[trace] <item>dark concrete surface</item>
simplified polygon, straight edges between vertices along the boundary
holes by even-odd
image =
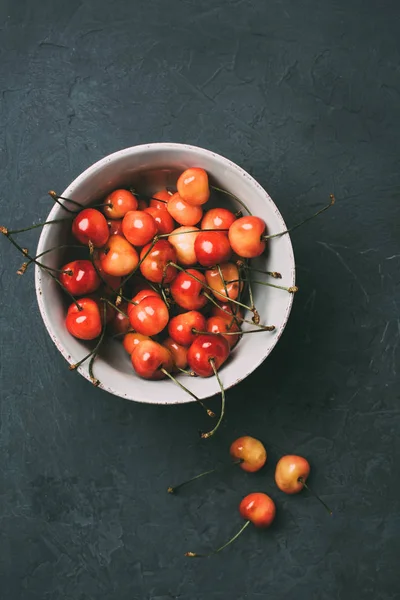
[[[400,140],[399,4],[397,0],[250,0],[54,1],[0,0],[0,224],[18,227],[46,217],[50,207],[47,189],[63,190],[82,170],[106,154],[131,145],[153,141],[181,141],[210,148],[232,159],[253,174],[273,197],[289,225],[326,203],[331,191],[338,199],[336,208],[293,235],[300,290],[285,334],[266,364],[228,394],[227,417],[218,436],[208,441],[197,440],[197,429],[205,424],[197,407],[147,407],[107,395],[70,371],[47,335],[36,306],[32,273],[18,279],[15,272],[22,260],[4,238],[0,242],[1,361],[0,506],[0,596],[2,600],[204,600],[393,600],[400,597],[399,554],[400,550],[399,401]],[[264,438],[270,452],[268,469],[253,476],[231,469],[173,497],[166,495],[167,486],[227,460],[227,450],[234,437],[246,433]],[[246,492],[269,491],[279,506],[276,523],[265,533],[250,527],[236,544],[212,560],[188,560],[183,555],[186,550],[204,550],[224,541],[241,526],[237,505]],[[273,465],[281,449],[307,456],[312,464],[311,483],[336,512],[332,520],[307,492],[289,498],[273,488]],[[37,234],[28,234],[25,244],[34,249]]]

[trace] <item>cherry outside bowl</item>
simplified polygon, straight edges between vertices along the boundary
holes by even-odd
[[[202,167],[208,172],[211,183],[234,194],[244,201],[252,213],[264,219],[269,233],[284,231],[286,226],[279,211],[266,191],[245,171],[229,160],[211,151],[189,145],[170,143],[154,143],[127,148],[107,156],[87,169],[72,182],[62,195],[75,200],[86,206],[101,201],[109,192],[120,187],[131,186],[150,195],[162,187],[175,185],[180,172],[189,167]],[[224,386],[228,389],[243,380],[263,362],[277,343],[287,323],[293,300],[293,295],[281,290],[254,284],[255,303],[263,323],[276,326],[276,331],[244,335],[219,373]],[[140,379],[133,371],[130,359],[119,341],[108,338],[94,364],[94,374],[101,382],[99,387],[113,394],[130,400],[156,404],[175,404],[195,401],[189,395],[169,380],[151,381]],[[69,364],[76,363],[87,354],[92,345],[73,338],[65,328],[65,316],[68,302],[60,287],[40,268],[36,266],[35,281],[39,309],[50,336]],[[279,271],[283,277],[278,283],[287,286],[295,285],[295,263],[290,238],[287,234],[267,242],[268,252],[253,262],[259,268]],[[71,228],[70,221],[44,227],[39,240],[37,253],[68,242]],[[216,378],[194,378],[181,374],[178,378],[200,398],[204,399],[220,392]],[[48,266],[57,268],[71,257],[71,253],[67,256],[59,249],[44,256],[41,260]],[[47,220],[69,217],[67,213],[55,203]],[[237,209],[242,208],[234,201],[222,196],[216,204]],[[79,369],[80,374],[89,379],[88,364],[84,363]],[[256,278],[267,280],[266,276],[260,275]],[[245,324],[244,329],[253,327]]]

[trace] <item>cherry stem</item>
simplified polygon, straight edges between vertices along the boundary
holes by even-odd
[[[227,284],[224,278],[220,265],[218,263],[217,267],[219,275],[224,287],[224,289],[227,299],[229,298],[229,293],[227,288]],[[240,325],[236,316],[232,309],[232,313],[234,314],[234,320],[240,329]],[[250,310],[254,313],[254,316],[256,313],[253,301],[252,306]],[[239,282],[239,295],[240,293],[240,280]],[[235,309],[237,309],[237,306],[235,306]],[[231,328],[232,324],[232,322],[230,326]],[[240,272],[239,275],[240,277]]]
[[[218,371],[215,365],[215,362],[213,358],[210,358],[209,361],[212,367],[217,380],[220,387],[221,393],[221,409],[219,418],[214,428],[210,431],[205,433],[201,433],[201,439],[207,439],[214,435],[221,423],[223,419],[225,411],[225,391],[218,373]]]
[[[186,375],[193,377],[196,377],[196,375],[193,371],[189,371],[185,369],[178,367],[176,367],[178,370]]]
[[[242,201],[236,196],[232,193],[226,190],[211,185],[210,188],[216,191],[227,195],[231,197],[239,203],[249,214],[249,215],[253,215],[252,214],[248,208],[243,201]]]
[[[218,553],[224,549],[237,539],[243,532],[248,526],[251,522],[252,521],[246,521],[245,523],[239,531],[227,542],[223,545],[217,549],[207,554],[199,554],[191,552],[187,552],[185,555],[186,557],[197,558],[203,558],[211,556]]]
[[[196,329],[192,329],[193,333],[197,334],[206,335],[217,335],[221,336],[230,335],[235,335],[240,336],[244,334],[254,333],[266,331],[273,331],[277,328],[274,326],[262,326],[261,328],[257,329],[248,330],[235,332],[229,332],[229,331],[221,333],[217,332],[205,331],[200,331]]]
[[[252,280],[252,283],[263,285],[274,288],[283,290],[293,294],[297,292],[299,287],[295,286],[287,287],[281,286],[267,282],[264,282],[256,280]],[[240,281],[237,279],[235,280],[231,280],[226,283],[234,283]],[[249,280],[242,280],[248,283],[251,281]]]
[[[210,409],[192,392],[182,384],[179,380],[169,373],[166,369],[162,368],[160,370],[177,385],[181,388],[199,403],[206,412],[208,416],[212,417],[216,417],[212,410]]]
[[[215,468],[199,474],[195,476],[184,482],[172,487],[172,486],[168,487],[167,492],[171,494],[175,494],[178,490],[187,485],[205,476],[219,471],[224,470],[228,467],[233,466],[240,464],[245,461],[243,459],[239,459],[233,462],[228,465],[223,465],[225,466]]]
[[[67,212],[71,214],[75,214],[78,212],[67,207],[60,201],[60,197],[53,191],[49,191],[48,193],[53,200],[54,201],[62,208]]]
[[[324,207],[311,216],[307,218],[301,222],[282,232],[275,234],[265,236],[261,236],[263,240],[267,240],[272,238],[279,237],[283,235],[291,232],[308,222],[327,210],[335,204],[335,198],[333,194],[330,194],[330,200],[329,204]]]
[[[44,251],[35,256],[35,260],[55,250],[65,248],[80,248],[81,250],[82,246],[80,245],[75,245],[66,244],[62,245],[59,245]],[[26,267],[35,262],[34,260],[29,260],[27,264],[26,262]],[[48,268],[50,267],[46,267],[44,268]]]
[[[155,200],[162,203],[167,204],[168,204],[168,201],[157,198],[153,196],[148,196],[144,194],[136,192],[131,187],[129,190],[135,197],[142,198],[145,200],[149,201],[151,200]]]
[[[123,311],[115,304],[108,299],[107,299],[103,297],[100,300],[106,303],[121,314],[125,317],[128,318],[128,315]]]
[[[213,297],[206,293],[204,293],[205,297],[213,304],[217,307],[223,312],[233,318],[233,314],[226,310],[222,308],[222,307]],[[261,328],[267,327],[266,326],[255,323],[252,321],[242,318],[238,317],[241,323],[242,322],[247,323],[251,325],[255,325]],[[228,300],[231,301],[233,300]]]
[[[75,200],[58,195],[55,191],[51,190],[48,193],[55,201],[62,200],[69,202],[83,209],[84,207],[85,206]],[[65,208],[65,207],[61,204],[62,207]]]
[[[125,285],[133,275],[137,272],[141,265],[150,253],[159,239],[159,235],[156,235],[153,239],[148,249],[131,273],[127,275],[123,282],[121,287]]]
[[[65,219],[57,219],[49,221],[43,222],[45,223],[34,224],[26,228],[24,228],[17,230],[8,230],[8,229],[4,227],[0,227],[0,232],[7,236],[21,233],[26,232],[30,230],[46,226],[47,225],[63,222],[70,222],[71,218],[67,218]]]
[[[92,369],[94,360],[96,358],[99,349],[103,340],[106,329],[106,305],[104,301],[103,306],[103,325],[101,334],[97,343],[91,352],[89,353],[83,358],[78,362],[69,366],[69,370],[75,370],[85,362],[88,358],[92,357],[89,366],[89,374],[94,385],[97,386],[100,384],[100,381],[94,377]]]
[[[325,502],[308,486],[304,479],[305,478],[300,477],[298,480],[303,486],[305,488],[320,502],[327,511],[330,516],[334,515],[332,511]]]
[[[267,271],[251,267],[247,264],[242,261],[237,261],[238,266],[243,268],[246,270],[248,270],[268,275],[276,279],[281,279],[282,277],[281,273],[274,271]]]

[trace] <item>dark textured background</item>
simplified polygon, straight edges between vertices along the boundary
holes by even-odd
[[[300,290],[286,332],[268,361],[250,378],[229,392],[227,418],[217,438],[199,442],[196,430],[205,424],[196,406],[157,408],[131,403],[99,391],[69,369],[44,330],[36,305],[32,274],[19,279],[14,273],[22,260],[4,238],[1,242],[1,279],[0,596],[6,600],[168,600],[255,600],[266,598],[285,600],[393,600],[400,597],[398,558],[400,550],[399,409],[400,107],[398,0],[168,0],[134,1],[78,0],[0,0],[0,222],[16,227],[47,216],[51,203],[45,194],[50,187],[61,191],[86,167],[113,150],[148,141],[183,141],[221,152],[253,174],[268,190],[290,225],[324,204],[333,190],[339,200],[335,209],[293,235]],[[172,497],[166,494],[167,486],[226,460],[230,441],[246,432],[311,459],[311,482],[336,511],[332,520],[307,492],[288,498],[273,488],[273,464],[280,451],[271,445],[269,465],[263,473],[253,476],[232,470]],[[269,490],[278,504],[278,520],[268,532],[248,529],[236,545],[214,559],[193,561],[183,557],[185,550],[202,550],[222,542],[242,524],[236,508],[242,496],[253,490]],[[26,241],[32,249],[36,235]]]

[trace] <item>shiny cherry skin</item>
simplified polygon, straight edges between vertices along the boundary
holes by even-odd
[[[288,494],[294,494],[298,493],[302,490],[310,472],[310,464],[305,458],[295,455],[286,455],[281,458],[276,465],[275,476],[275,480],[276,484],[280,490]]]
[[[250,521],[258,528],[266,528],[270,526],[274,520],[276,513],[276,509],[274,501],[267,495],[260,492],[248,494],[242,501],[239,506],[239,512],[243,519]]]
[[[146,340],[138,344],[135,350],[132,352],[131,357],[132,364],[137,374],[141,377],[146,379],[157,380],[164,378],[165,374],[161,370],[162,367],[168,372],[172,371],[174,367],[174,364],[172,356],[169,350],[160,344],[151,340]]]
[[[129,317],[125,315],[127,315],[128,306],[129,306],[127,302],[123,302],[118,307],[122,312],[115,310],[113,317],[110,324],[111,329],[114,334],[121,334],[119,335],[126,334],[131,328]]]
[[[228,299],[236,300],[239,294],[240,289],[239,274],[237,266],[233,263],[224,263],[220,265],[222,278],[217,268],[208,269],[205,273],[206,280],[208,285],[212,290],[213,295],[220,301],[226,301],[228,292]]]
[[[178,264],[185,266],[192,266],[196,264],[197,260],[196,254],[194,248],[195,241],[199,231],[201,230],[194,226],[181,226],[173,231],[173,235],[169,236],[168,240],[174,247],[176,251]]]
[[[102,328],[102,321],[99,307],[97,302],[91,298],[80,298],[78,304],[81,309],[81,311],[75,303],[73,303],[69,306],[66,318],[66,327],[69,333],[78,339],[87,340],[91,340],[96,338],[101,334]]]
[[[202,266],[209,267],[219,264],[224,263],[228,261],[232,253],[231,247],[227,236],[223,232],[217,231],[201,231],[196,238],[194,247],[197,259]]]
[[[177,343],[183,346],[190,346],[194,341],[197,334],[193,333],[193,329],[200,331],[205,331],[206,323],[206,318],[200,312],[193,310],[177,315],[170,320],[168,326],[168,332],[170,337]]]
[[[152,339],[148,336],[146,336],[136,332],[128,332],[124,337],[123,342],[123,346],[126,351],[130,356],[135,349],[136,349],[138,345],[144,341]]]
[[[159,191],[152,195],[152,197],[150,201],[150,207],[156,208],[159,209],[166,209],[166,206],[172,196],[166,189]]]
[[[217,333],[222,335],[227,341],[231,350],[234,347],[240,339],[241,335],[223,335],[227,333],[241,332],[240,328],[235,321],[230,322],[220,317],[211,316],[207,321],[206,326],[206,331],[212,333]]]
[[[89,241],[92,243],[95,248],[99,248],[103,246],[107,243],[110,234],[106,219],[100,211],[92,208],[87,208],[80,211],[73,221],[72,226],[72,233],[75,238],[84,245],[88,245]]]
[[[136,211],[138,204],[136,197],[129,191],[124,189],[117,189],[110,193],[105,200],[105,205],[103,209],[105,216],[109,219],[122,219],[128,211]]]
[[[163,341],[162,345],[166,347],[170,352],[172,356],[174,364],[177,370],[181,369],[185,369],[187,365],[187,348],[181,345],[176,342],[170,337],[169,337]]]
[[[137,305],[145,298],[149,296],[154,296],[160,298],[161,298],[160,294],[148,286],[147,288],[141,290],[136,294],[132,297],[132,302],[128,303],[127,309],[127,313],[129,319],[130,315],[130,314],[133,308]]]
[[[160,297],[154,296],[147,296],[138,303],[140,304],[133,305],[129,312],[129,319],[132,327],[135,331],[144,335],[151,336],[158,334],[165,328],[169,320],[169,314],[167,306]]]
[[[157,225],[157,234],[163,235],[171,233],[174,229],[175,225],[174,221],[169,213],[166,209],[161,209],[153,207],[145,208],[145,212],[151,215],[155,221]]]
[[[242,436],[235,440],[230,447],[230,455],[235,459],[241,459],[240,468],[247,472],[253,473],[258,471],[265,465],[267,458],[267,453],[265,448],[261,441],[251,436]]]
[[[228,236],[228,232],[231,225],[236,220],[236,216],[230,211],[226,209],[221,207],[217,207],[209,210],[205,213],[201,222],[201,228],[202,230],[206,229],[223,230],[226,236]]]
[[[149,253],[149,251],[151,244],[144,247],[141,252],[140,257],[141,261],[140,270],[144,278],[154,283],[161,283],[168,284],[176,277],[177,271],[175,267],[166,265],[170,262],[176,262],[176,250],[165,238],[157,241]]]
[[[195,225],[201,220],[203,213],[203,209],[199,206],[194,206],[188,203],[180,197],[178,193],[175,193],[171,198],[167,205],[167,209],[173,219],[179,223],[179,224],[188,226]]]
[[[75,260],[63,266],[61,271],[67,271],[72,272],[72,274],[60,273],[59,279],[62,284],[72,295],[77,296],[87,295],[97,290],[100,285],[101,281],[97,273],[95,268],[90,260]]]
[[[171,284],[170,289],[173,298],[178,305],[188,310],[198,310],[204,307],[207,302],[207,298],[203,294],[204,289],[203,285],[206,281],[204,275],[195,269],[188,269],[179,273]],[[195,277],[191,277],[192,274]]]
[[[242,313],[239,306],[232,304],[234,303],[224,301],[220,303],[220,306],[213,305],[211,309],[211,316],[215,316],[220,317],[228,321],[228,323],[231,323],[234,317],[240,322],[242,321],[243,317]]]
[[[102,283],[107,285],[106,290],[106,294],[112,293],[112,291],[118,291],[122,283],[122,276],[114,276],[110,275],[103,270],[101,263],[99,252],[100,251],[96,250],[93,256],[96,269],[99,274]]]
[[[261,255],[265,249],[265,241],[261,238],[265,233],[266,227],[265,222],[260,218],[256,216],[246,216],[238,219],[230,226],[228,235],[230,244],[234,252],[241,257],[248,258],[253,258]]]
[[[157,224],[152,215],[144,211],[128,211],[123,218],[122,226],[123,234],[130,243],[135,246],[143,246],[152,240],[156,234],[158,229]]]
[[[109,238],[107,245],[99,252],[101,267],[105,273],[109,275],[122,277],[132,272],[138,266],[139,258],[136,249],[122,236],[118,235],[114,235]]]
[[[215,374],[210,361],[213,360],[217,371],[229,356],[229,344],[222,336],[216,335],[210,335],[204,334],[197,336],[188,351],[187,357],[189,368],[201,377],[209,377]]]
[[[181,174],[177,182],[177,190],[182,199],[194,206],[200,206],[208,201],[210,194],[208,179],[208,176],[205,170],[200,168],[189,168]]]
[[[108,220],[107,223],[109,230],[110,236],[113,235],[123,235],[122,226],[122,219],[117,219],[119,220]]]

